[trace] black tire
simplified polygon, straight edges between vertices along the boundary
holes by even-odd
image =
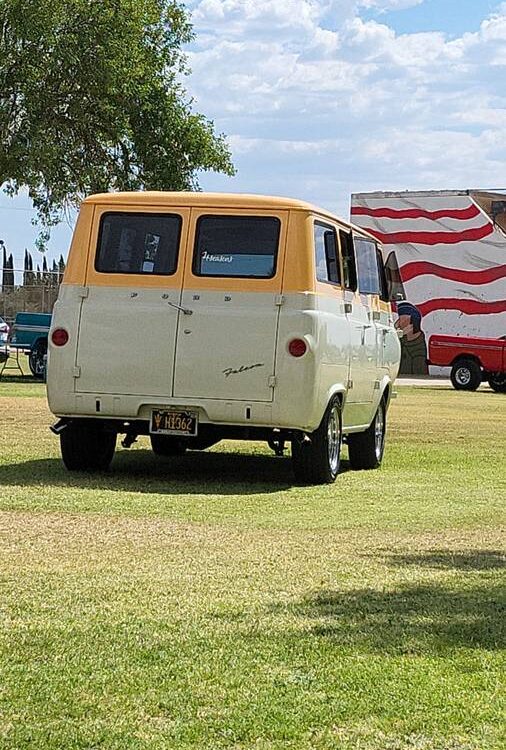
[[[115,450],[117,436],[115,432],[106,430],[102,425],[93,423],[87,424],[83,422],[71,422],[60,434],[60,443],[62,459],[66,468],[71,471],[87,470],[92,471],[103,471],[107,470],[112,460]]]
[[[155,454],[161,456],[179,456],[184,454],[186,450],[186,446],[181,439],[170,435],[153,435],[150,435],[152,449]]]
[[[39,341],[35,347],[29,352],[28,359],[29,367],[34,377],[40,379],[44,379],[46,367],[47,342]]]
[[[383,458],[385,444],[386,428],[386,408],[384,399],[382,399],[379,405],[373,421],[367,430],[363,432],[350,434],[347,439],[350,465],[353,470],[369,470],[379,468]]]
[[[338,398],[334,398],[328,405],[320,425],[316,431],[301,438],[294,438],[291,443],[292,451],[292,464],[296,480],[302,484],[329,484],[335,482],[340,466],[340,456],[342,440],[342,414],[341,403]]]
[[[478,388],[482,381],[482,373],[479,365],[474,359],[459,359],[452,367],[450,378],[453,386],[457,390],[461,390],[474,391]]]
[[[488,376],[488,382],[490,386],[495,392],[502,393],[506,393],[506,373],[496,373],[498,374]]]

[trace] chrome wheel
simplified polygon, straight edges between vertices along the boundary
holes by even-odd
[[[378,406],[376,413],[369,426],[366,431],[348,434],[348,451],[351,469],[375,469],[379,467],[382,461],[385,447],[385,442],[387,419],[387,408],[385,399],[382,398]]]
[[[295,436],[292,440],[292,461],[296,479],[303,484],[329,484],[334,482],[339,471],[342,436],[341,404],[338,397],[334,397],[328,405],[319,426],[314,432],[304,435]]]
[[[385,421],[384,408],[382,404],[380,404],[376,415],[374,428],[375,432],[375,453],[377,461],[380,462],[382,457],[383,452],[385,428]]]
[[[337,474],[339,466],[341,443],[341,431],[340,414],[338,406],[334,405],[329,413],[327,437],[329,467],[332,474]]]
[[[460,367],[456,369],[455,378],[458,384],[462,386],[468,386],[471,380],[471,375],[470,370],[466,367]]]
[[[472,359],[467,358],[456,362],[453,364],[450,377],[453,387],[459,390],[466,390],[471,391],[477,389],[482,381],[483,374],[480,366],[478,362]]]

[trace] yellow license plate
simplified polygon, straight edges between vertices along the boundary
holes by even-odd
[[[150,428],[150,432],[155,434],[197,436],[198,422],[198,416],[196,412],[181,410],[153,410],[151,415]]]

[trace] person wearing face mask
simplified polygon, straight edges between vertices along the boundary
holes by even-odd
[[[421,315],[419,311],[413,304],[404,301],[397,304],[398,319],[395,323],[395,327],[402,329],[404,335],[401,340],[401,361],[399,374],[404,375],[425,375],[429,374],[427,360],[427,350],[424,333],[421,329]]]

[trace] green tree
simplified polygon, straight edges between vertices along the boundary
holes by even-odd
[[[5,183],[8,194],[14,194],[22,187],[26,187],[44,225],[54,223],[66,207],[78,204],[84,194],[111,190],[158,189],[171,190],[198,189],[197,173],[200,169],[234,173],[224,136],[215,134],[213,123],[195,111],[181,81],[187,71],[183,48],[193,37],[187,11],[177,1],[161,0],[0,0],[0,185]]]

